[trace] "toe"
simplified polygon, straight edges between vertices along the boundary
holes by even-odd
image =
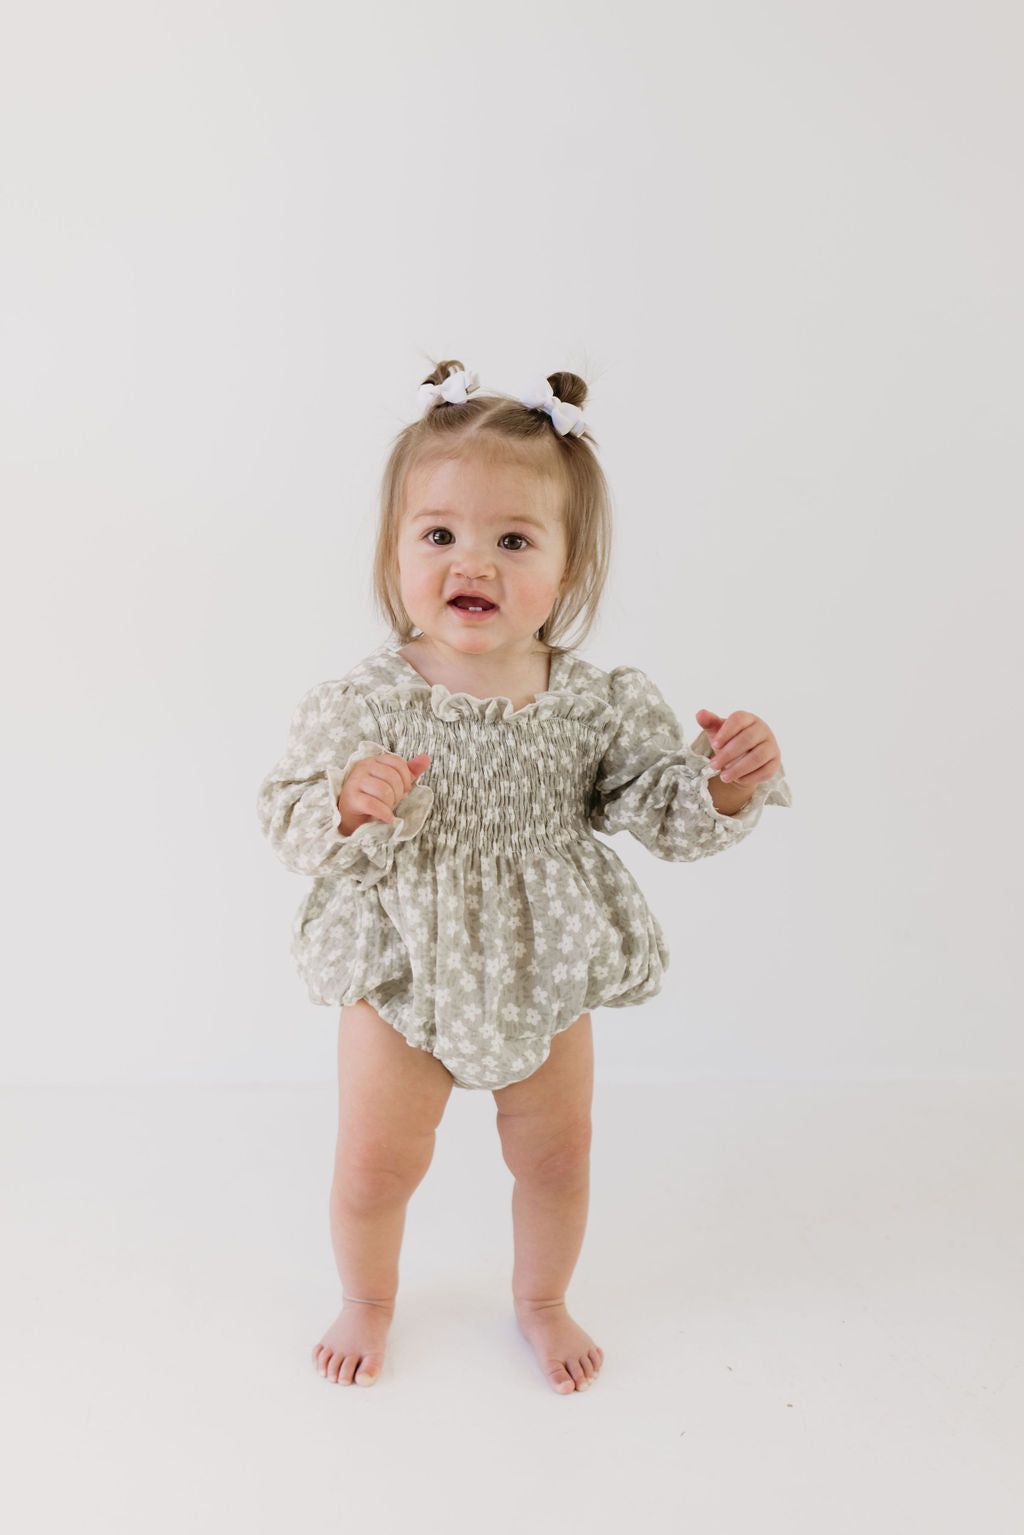
[[[604,1358],[603,1351],[596,1345],[589,1350],[589,1356],[593,1362],[596,1370],[600,1370]]]
[[[575,1390],[575,1384],[563,1364],[559,1364],[548,1372],[548,1377],[554,1389],[559,1393],[566,1394],[571,1391]]]
[[[355,1384],[363,1386],[369,1386],[375,1383],[379,1375],[382,1361],[376,1356],[366,1356],[363,1360],[355,1377]]]
[[[570,1375],[575,1383],[576,1389],[584,1389],[587,1383],[587,1378],[579,1358],[571,1358],[566,1361],[566,1366]]]
[[[360,1356],[356,1354],[346,1356],[337,1377],[339,1384],[348,1386],[352,1384],[354,1375],[359,1362]]]
[[[322,1376],[327,1376],[333,1359],[332,1351],[328,1348],[324,1348],[320,1354],[317,1364],[317,1368]]]
[[[345,1361],[338,1375],[338,1386],[352,1386],[352,1378],[359,1366],[359,1354],[345,1354]]]

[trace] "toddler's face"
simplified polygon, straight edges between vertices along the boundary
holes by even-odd
[[[512,653],[531,646],[563,585],[567,546],[561,515],[562,487],[556,480],[521,464],[490,462],[473,455],[415,467],[408,476],[398,547],[401,596],[411,619],[432,641],[468,654]],[[486,596],[495,606],[481,614],[461,611],[449,601],[463,587]]]

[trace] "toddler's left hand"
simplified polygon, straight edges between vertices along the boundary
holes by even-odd
[[[695,717],[708,735],[716,754],[710,759],[713,767],[725,769],[719,774],[722,781],[753,789],[758,783],[773,777],[781,765],[779,749],[773,733],[764,720],[746,711],[735,711],[724,719],[707,710],[700,710]]]

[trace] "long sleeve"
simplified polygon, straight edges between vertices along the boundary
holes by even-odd
[[[612,701],[621,711],[622,723],[600,762],[590,804],[589,818],[592,828],[611,835],[625,829],[659,858],[671,861],[693,861],[717,852],[745,838],[758,822],[764,804],[791,805],[791,793],[781,765],[773,778],[757,785],[749,802],[733,816],[723,815],[713,804],[707,781],[718,772],[709,763],[713,752],[705,730],[687,747],[680,723],[653,681],[640,668],[624,666],[611,671]]]
[[[347,877],[361,890],[373,885],[391,868],[395,845],[418,834],[432,806],[433,789],[417,781],[396,807],[394,822],[368,820],[347,836],[341,835],[338,799],[347,774],[355,762],[389,750],[380,739],[376,722],[361,692],[347,681],[330,681],[310,689],[299,702],[292,717],[286,751],[258,788],[257,811],[260,827],[280,860],[293,872],[306,875]]]

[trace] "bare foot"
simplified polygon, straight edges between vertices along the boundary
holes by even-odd
[[[596,1377],[604,1358],[603,1352],[586,1332],[570,1317],[563,1301],[555,1304],[534,1307],[516,1306],[516,1320],[521,1331],[533,1348],[542,1370],[554,1390],[561,1394],[586,1390]]]
[[[345,1299],[342,1310],[313,1350],[313,1361],[322,1376],[341,1385],[370,1386],[376,1381],[383,1365],[387,1333],[393,1316],[393,1304]]]

